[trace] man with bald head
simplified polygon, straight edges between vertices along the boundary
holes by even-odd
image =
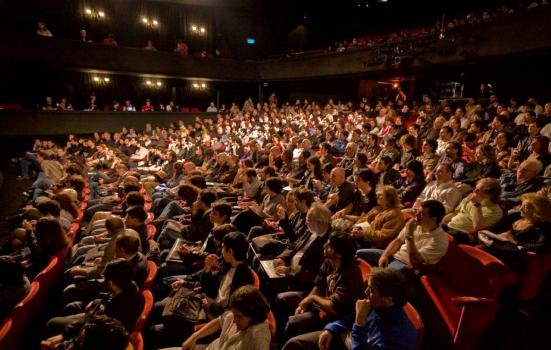
[[[352,210],[352,205],[354,194],[354,185],[350,182],[346,180],[346,173],[344,168],[340,167],[335,167],[331,172],[331,178],[330,178],[332,186],[326,202],[325,201],[325,206],[330,209],[333,213],[345,209]]]
[[[542,184],[538,176],[543,170],[543,165],[539,160],[529,159],[522,162],[518,167],[516,171],[503,174],[500,179],[502,189],[502,193],[500,198],[503,205],[508,209],[510,209],[520,204],[520,196],[525,193],[532,192],[536,192],[541,189]]]

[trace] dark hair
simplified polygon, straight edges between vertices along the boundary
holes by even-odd
[[[228,250],[231,249],[234,257],[237,261],[245,261],[247,255],[248,247],[248,242],[245,235],[240,232],[232,232],[224,236],[223,241],[224,248]]]
[[[370,169],[361,169],[355,176],[365,182],[369,183],[372,186],[370,187],[375,187],[375,177],[373,173]]]
[[[109,262],[105,267],[104,274],[104,278],[106,282],[110,281],[120,288],[125,289],[129,288],[133,282],[133,268],[131,263],[127,259],[120,258]]]
[[[0,257],[0,289],[4,290],[8,288],[21,286],[24,280],[25,275],[24,270],[21,264],[11,256],[5,255]]]
[[[365,167],[368,161],[368,157],[366,153],[362,152],[358,152],[356,155],[356,159],[360,162],[361,166],[359,167]]]
[[[207,206],[210,207],[212,203],[216,201],[217,197],[217,195],[215,191],[210,189],[204,189],[200,192],[199,196],[200,200]]]
[[[402,139],[402,141],[403,143],[413,147],[415,146],[415,142],[416,140],[414,136],[407,134],[405,134]]]
[[[369,277],[370,288],[376,290],[381,297],[388,297],[392,298],[393,302],[398,305],[403,305],[406,301],[406,287],[405,289],[406,282],[404,273],[390,268],[373,267],[370,272],[370,279]]]
[[[265,176],[269,177],[273,177],[277,175],[276,170],[271,166],[265,166],[262,171]]]
[[[247,177],[255,179],[253,178],[257,177],[257,173],[255,169],[253,168],[247,168],[244,173]]]
[[[145,201],[144,197],[140,192],[136,191],[131,191],[133,192],[126,192],[127,194],[125,200],[126,206],[129,207],[135,206],[139,206],[143,207],[145,203]]]
[[[59,217],[60,215],[60,210],[61,210],[59,202],[52,200],[48,200],[44,202],[37,205],[36,206],[36,207],[44,216],[49,215],[51,215],[55,217]]]
[[[309,163],[313,165],[314,167],[314,172],[313,170],[314,176],[318,179],[322,178],[321,177],[321,167],[322,165],[319,158],[316,156],[312,156],[307,159],[307,163]]]
[[[38,244],[38,245],[45,255],[50,256],[67,247],[69,243],[65,231],[57,219],[50,217],[43,217],[38,220],[36,226],[35,234]]]
[[[354,261],[357,248],[358,248],[356,240],[349,234],[344,232],[333,232],[329,237],[329,243],[335,252],[337,254],[341,256],[341,269]]]
[[[236,230],[235,226],[230,223],[226,223],[228,224],[224,224],[214,227],[211,232],[215,240],[219,242],[222,242],[224,237],[225,236],[231,232],[235,232]]]
[[[193,185],[199,188],[199,189],[203,189],[207,188],[206,180],[205,180],[204,176],[200,175],[194,175],[190,177],[190,181],[189,182]]]
[[[380,162],[381,160],[387,167],[391,167],[393,163],[392,159],[388,156],[384,156],[380,158]]]
[[[283,183],[281,179],[277,177],[270,177],[272,178],[268,178],[265,182],[265,186],[266,185],[268,189],[276,193],[276,194],[280,194],[282,191],[283,187]]]
[[[136,192],[140,193],[139,192],[141,188],[140,185],[136,183],[131,182],[129,183],[125,183],[123,189],[124,193]]]
[[[416,178],[422,178],[424,177],[424,173],[423,164],[419,161],[415,160],[411,160],[406,164],[406,168],[414,173]]]
[[[438,146],[437,141],[433,139],[425,139],[424,141],[431,149],[433,153],[437,150]]]
[[[200,190],[198,187],[192,185],[184,184],[179,187],[179,188],[177,193],[179,197],[186,201],[187,205],[191,205],[191,203],[195,202],[199,194]]]
[[[141,222],[145,222],[147,220],[148,216],[148,215],[144,208],[140,206],[131,206],[133,207],[129,207],[126,211],[126,215],[135,219],[136,219]]]
[[[73,218],[74,219],[78,217],[80,210],[77,205],[73,202],[71,198],[68,194],[63,192],[60,192],[55,195],[55,200],[59,203],[60,207],[60,209],[65,210],[71,214]]]
[[[464,142],[476,142],[477,140],[478,139],[476,134],[474,133],[467,133],[464,139]]]
[[[333,164],[331,163],[325,163],[322,167],[322,172],[331,173],[334,168]]]
[[[99,349],[106,350],[126,350],[129,340],[129,335],[122,323],[116,319],[104,314],[100,314],[92,317],[89,321],[84,324],[82,331],[82,337],[80,337],[80,350],[95,350]]]
[[[428,209],[428,215],[433,218],[434,218],[437,224],[440,224],[442,220],[446,213],[445,207],[444,206],[440,201],[434,200],[427,200],[421,203],[422,208],[424,208]]]
[[[228,221],[231,219],[232,209],[230,205],[224,202],[219,202],[221,203],[216,203],[213,205],[211,210],[215,211],[219,214],[226,217],[226,221],[230,222]]]
[[[326,142],[321,143],[320,147],[325,149],[326,151],[330,153],[332,149],[332,145],[329,142],[325,141]]]
[[[460,143],[455,141],[453,141],[448,143],[448,146],[450,146],[456,149],[457,151],[457,157],[460,158],[462,157],[462,148]]]
[[[230,308],[239,310],[241,312],[246,316],[251,318],[251,325],[255,325],[265,321],[270,310],[270,307],[266,299],[258,289],[250,285],[246,285],[239,288],[231,295],[229,304]]]
[[[127,233],[130,229],[126,229],[126,232],[122,235],[118,236],[116,240],[116,248],[122,250],[125,254],[129,255],[133,255],[137,253],[139,249],[140,245],[140,239],[133,235]]]
[[[444,130],[448,133],[453,134],[453,129],[449,126],[444,126],[440,129],[443,130]]]
[[[491,177],[487,177],[479,180],[478,182],[485,182],[485,186],[481,190],[489,197],[493,204],[499,202],[501,193],[501,186],[499,180],[496,179]]]
[[[309,208],[315,201],[315,193],[307,189],[299,189],[296,193],[296,200],[299,201],[306,201],[306,204]]]

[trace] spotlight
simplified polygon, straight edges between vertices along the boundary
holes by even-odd
[[[199,88],[199,84],[195,83],[193,83],[193,87],[195,88]]]
[[[162,86],[162,82],[161,81],[157,81],[156,84],[158,87]]]
[[[143,17],[142,20],[143,23],[147,24],[149,22],[147,18],[145,17]]]
[[[105,76],[104,81],[108,83],[109,81],[110,83],[110,78],[106,77]]]
[[[158,25],[158,21],[156,20],[154,20],[152,21],[154,26],[157,26]]]
[[[205,33],[205,31],[206,31],[204,27],[201,27],[200,30],[201,33]]]
[[[202,83],[201,86],[201,88],[206,88],[206,84],[204,83]]]
[[[106,14],[102,11],[99,11],[98,14],[99,17],[103,18],[105,15]]]
[[[99,82],[100,80],[100,78],[98,77],[93,77],[93,79],[95,82]]]
[[[147,80],[146,83],[148,85],[152,85],[152,82],[149,80]]]
[[[92,14],[92,10],[90,9],[85,9],[85,13],[88,15],[91,15]]]
[[[194,25],[191,27],[192,31],[195,31],[193,32],[197,31],[197,26]]]

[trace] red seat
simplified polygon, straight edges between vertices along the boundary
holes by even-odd
[[[267,314],[268,325],[270,330],[271,336],[271,342],[273,343],[276,338],[276,330],[277,332],[276,324],[277,324],[276,320],[272,311],[269,311],[268,316]]]
[[[10,332],[12,328],[12,320],[10,317],[6,317],[0,326],[0,347],[1,349],[5,349],[7,345],[6,344],[8,335],[10,335]]]
[[[155,226],[151,224],[148,224],[147,227],[147,239],[150,240],[154,239],[154,238],[156,234],[157,230]]]
[[[142,288],[144,290],[150,290],[157,273],[157,266],[153,261],[149,260],[147,261],[148,267],[148,271],[149,269],[148,275],[144,284]]]
[[[416,349],[420,349],[423,341],[424,335],[424,324],[421,317],[417,311],[410,303],[406,303],[403,308],[410,321],[414,327],[417,333]]]
[[[471,246],[450,244],[446,255],[438,264],[441,270],[430,272],[421,278],[425,298],[421,298],[426,307],[422,310],[425,314],[425,320],[432,322],[431,329],[435,329],[434,334],[442,335],[444,341],[457,349],[474,349],[482,335],[493,318],[498,306],[496,300],[500,293],[503,285],[505,270],[503,263],[489,254],[477,248]]]
[[[144,343],[143,338],[140,332],[132,332],[130,335],[130,346],[131,344],[133,350],[143,350],[144,348]]]
[[[260,289],[260,280],[258,274],[253,270],[251,270],[251,271],[253,278],[254,281],[253,286],[258,289],[259,287]]]
[[[141,314],[136,322],[132,331],[135,332],[141,332],[152,309],[154,303],[154,299],[152,294],[149,290],[145,290],[142,292],[145,300],[144,305],[144,307]]]
[[[517,299],[523,301],[530,301],[537,297],[541,287],[547,276],[551,270],[551,251],[544,255],[539,255],[533,252],[527,252],[523,257],[523,267],[522,271],[514,270],[509,270],[506,275],[505,280],[505,285],[509,287],[517,287]]]
[[[149,223],[154,220],[154,214],[152,212],[148,212],[148,216],[146,220],[146,223]]]
[[[364,282],[364,287],[367,287],[368,282],[371,269],[371,267],[367,262],[360,258],[357,258],[358,263],[362,274],[363,284]]]
[[[40,289],[40,286],[38,282],[34,281],[31,285],[31,289],[27,295],[20,303],[15,306],[10,315],[11,321],[12,321],[11,328],[8,335],[0,343],[0,349],[5,350],[11,350],[20,349],[28,327],[31,322],[33,322],[41,308],[39,304],[38,294]]]
[[[34,280],[40,284],[40,291],[38,297],[40,305],[46,300],[50,291],[57,286],[59,286],[62,277],[64,266],[64,262],[56,256],[51,258],[49,263],[40,273],[36,275]]]
[[[144,204],[144,208],[146,212],[149,212],[151,210],[152,206],[152,204],[151,203],[146,201]]]

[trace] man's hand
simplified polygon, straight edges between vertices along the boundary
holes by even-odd
[[[387,257],[384,255],[382,255],[379,260],[378,262],[378,266],[381,267],[385,267],[387,266],[389,262]]]
[[[87,276],[88,274],[88,270],[84,268],[78,267],[73,267],[69,272],[70,277],[73,278],[77,277],[78,276]]]
[[[511,231],[507,231],[498,235],[501,238],[511,242],[515,244],[517,243],[516,237],[513,235]]]
[[[328,350],[331,343],[333,339],[333,334],[327,330],[324,330],[320,335],[319,337],[318,344],[320,350]]]
[[[367,318],[371,310],[370,300],[366,299],[361,299],[356,302],[356,312],[355,323],[360,326],[364,326],[367,320]]]
[[[307,296],[301,301],[295,311],[295,315],[301,314],[305,311],[307,306],[312,303],[312,299],[311,296]]]
[[[177,289],[181,287],[184,283],[185,281],[182,279],[179,278],[177,279],[170,285],[172,289]]]
[[[275,271],[278,275],[283,276],[287,274],[290,269],[290,267],[284,266],[277,266],[275,269]]]
[[[206,272],[210,272],[213,270],[217,270],[219,261],[218,256],[214,254],[209,254],[205,259],[204,271]]]
[[[277,258],[273,260],[273,263],[274,267],[284,266],[285,265],[285,261],[284,260],[280,258]]]
[[[284,218],[285,218],[286,214],[285,208],[280,204],[278,205],[277,205],[275,218],[276,220],[280,220]]]
[[[49,350],[54,348],[55,346],[63,341],[63,335],[60,334],[49,338],[41,342],[41,349],[44,350]]]
[[[182,350],[192,350],[195,348],[196,342],[195,338],[192,336],[191,336],[182,343]]]
[[[408,220],[405,226],[407,231],[409,235],[413,235],[415,230],[417,226],[417,224],[415,220],[413,219],[409,219],[411,220]]]

